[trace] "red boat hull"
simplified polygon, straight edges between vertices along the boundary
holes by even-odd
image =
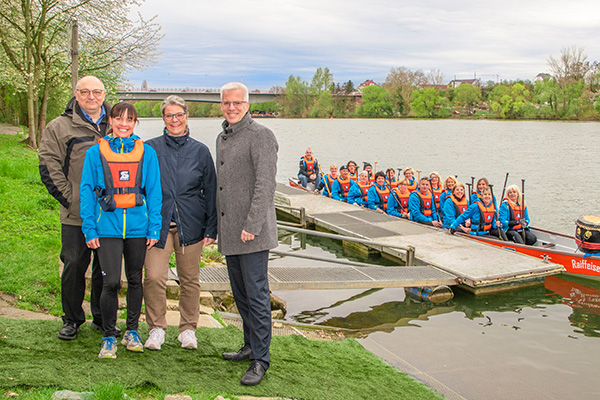
[[[469,235],[460,235],[464,237],[486,243],[509,250],[514,251],[564,266],[565,272],[576,275],[596,279],[600,279],[600,257],[594,256],[589,256],[584,258],[584,254],[580,253],[561,251],[543,247],[522,245],[510,242],[505,242],[494,238]],[[568,240],[573,239],[568,236],[552,232],[539,230],[541,232],[548,232]]]

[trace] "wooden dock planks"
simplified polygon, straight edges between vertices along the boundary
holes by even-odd
[[[340,234],[370,239],[394,245],[416,247],[417,264],[434,266],[459,277],[460,283],[471,289],[497,290],[499,286],[529,281],[546,276],[562,272],[562,266],[548,263],[531,257],[512,252],[457,236],[450,235],[440,230],[361,208],[280,184],[278,184],[276,195],[276,203],[295,207],[304,207],[309,221],[317,226]],[[403,259],[403,253],[389,248],[374,247],[378,250]]]

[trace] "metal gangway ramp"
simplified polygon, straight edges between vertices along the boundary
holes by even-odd
[[[271,290],[320,289],[359,289],[398,287],[445,286],[457,285],[457,277],[436,268],[425,266],[386,267],[376,266],[315,266],[287,267],[278,266],[269,268],[268,277]],[[211,291],[231,291],[226,267],[205,267],[200,269],[200,279],[202,290]]]

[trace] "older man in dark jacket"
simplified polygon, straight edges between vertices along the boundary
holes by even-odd
[[[82,221],[80,215],[80,198],[79,193],[81,177],[86,151],[106,134],[110,109],[109,103],[104,102],[106,93],[103,83],[95,76],[85,76],[77,82],[74,98],[69,102],[63,114],[50,122],[44,130],[39,149],[39,170],[42,181],[51,195],[60,203],[60,213],[62,246],[60,258],[63,263],[63,271],[61,277],[61,294],[64,324],[58,334],[59,338],[65,340],[75,339],[80,327],[86,319],[82,304],[84,299],[86,284],[85,275],[91,260],[92,250],[88,248],[81,229]],[[99,331],[102,326],[102,317],[99,304],[103,283],[100,267],[95,256],[92,266],[91,296],[90,300],[93,319],[91,326]]]
[[[273,133],[267,128],[253,121],[249,114],[248,89],[242,83],[228,83],[221,88],[221,109],[225,118],[222,131],[217,138],[217,183],[218,189],[217,204],[219,239],[219,251],[226,256],[230,281],[235,301],[243,321],[244,345],[237,353],[224,353],[223,357],[228,360],[236,361],[253,360],[240,382],[245,385],[256,385],[261,382],[270,363],[271,320],[270,297],[267,273],[268,251],[278,245],[274,201],[276,181],[278,143]]]
[[[167,97],[160,106],[165,126],[163,135],[145,142],[157,151],[160,168],[163,199],[162,212],[162,226],[159,243],[147,251],[145,265],[144,293],[146,316],[149,329],[149,337],[145,344],[146,349],[159,350],[164,342],[167,327],[166,312],[166,286],[170,256],[175,251],[177,271],[180,283],[179,309],[180,313],[179,334],[178,339],[181,343],[181,347],[192,350],[197,348],[197,339],[195,335],[199,316],[199,299],[200,295],[199,268],[203,246],[214,242],[217,235],[216,192],[216,175],[212,157],[206,145],[190,137],[188,125],[188,109],[182,97],[173,95]]]

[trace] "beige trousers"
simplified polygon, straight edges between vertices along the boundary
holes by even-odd
[[[202,240],[196,244],[180,247],[177,229],[172,227],[168,234],[164,250],[154,247],[147,251],[145,261],[144,296],[146,320],[148,324],[148,330],[158,327],[167,330],[166,309],[166,287],[170,257],[173,251],[175,252],[177,272],[180,282],[179,310],[180,316],[179,331],[182,332],[189,329],[196,331],[199,315],[199,303],[200,293],[199,268],[203,245]]]

